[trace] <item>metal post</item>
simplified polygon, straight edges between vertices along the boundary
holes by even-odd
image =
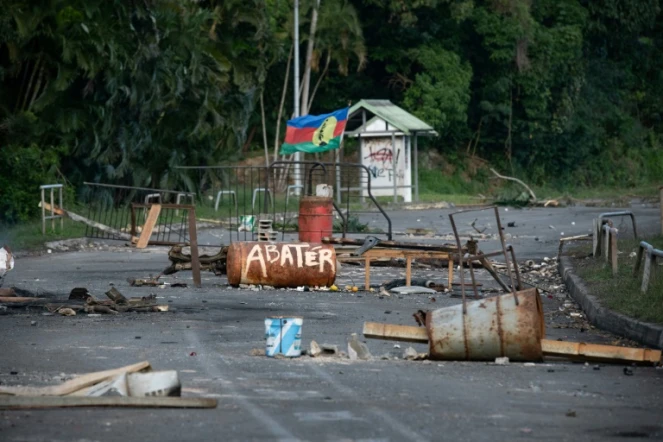
[[[60,187],[59,190],[59,205],[62,210],[63,208],[63,200],[62,187]],[[61,230],[62,233],[63,231],[64,218],[62,215],[60,218]]]
[[[367,171],[366,177],[367,181],[366,187],[362,186],[362,178],[363,168],[359,170],[360,177],[359,178],[359,182],[362,187],[361,192],[361,200],[362,206],[366,201],[366,197],[370,192],[367,190],[370,189],[370,182],[372,178],[370,172]],[[362,156],[363,148],[363,138],[360,132],[359,137],[359,145],[360,160],[363,166],[363,160],[361,160]],[[348,191],[349,193],[349,188]]]
[[[294,69],[294,117],[296,118],[300,116],[299,89],[300,85],[299,70],[299,20],[299,0],[294,0]],[[294,171],[295,177],[294,181],[295,185],[302,186],[301,168],[301,164],[298,163],[301,161],[301,155],[299,151],[294,154]],[[296,195],[300,195],[299,190],[300,192],[301,187],[295,188]]]
[[[336,165],[335,163],[336,181],[336,187],[337,203],[340,204],[342,203],[341,182],[340,161],[340,151],[342,148],[342,144],[335,152],[335,159]]]
[[[397,204],[397,181],[396,177],[397,177],[396,171],[398,158],[396,154],[395,134],[392,132],[391,136],[392,154],[392,168],[393,190],[393,202]]]
[[[661,223],[661,234],[663,234],[663,186],[661,186],[659,190],[660,190],[660,209],[661,215],[660,213]]]
[[[51,229],[53,233],[55,230],[55,220],[54,215],[55,217],[54,204],[54,191],[52,187],[50,190],[50,194],[51,214],[51,225],[52,223]]]
[[[42,187],[41,192],[42,220],[42,234],[45,235],[45,227],[46,223],[45,214],[45,191]]]
[[[414,131],[414,156],[413,161],[414,169],[415,191],[415,201],[419,203],[419,191],[418,168],[418,133]]]

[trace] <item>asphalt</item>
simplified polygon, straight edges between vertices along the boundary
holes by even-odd
[[[651,367],[553,361],[538,364],[477,362],[404,361],[400,356],[409,344],[375,340],[366,341],[375,359],[371,361],[353,361],[343,358],[272,359],[259,355],[264,349],[264,318],[276,315],[304,316],[303,339],[306,346],[311,339],[345,348],[350,333],[360,333],[364,320],[414,325],[413,312],[458,304],[459,299],[444,295],[380,296],[370,293],[229,289],[224,278],[204,273],[203,288],[167,288],[131,287],[125,279],[155,276],[168,264],[164,248],[139,251],[121,245],[77,252],[55,253],[18,259],[14,271],[8,274],[3,286],[13,286],[41,296],[64,299],[73,287],[85,287],[100,298],[112,284],[126,296],[157,295],[159,303],[169,304],[171,312],[156,314],[129,313],[111,316],[45,316],[42,309],[22,310],[0,317],[0,382],[4,385],[44,385],[58,383],[77,374],[149,360],[155,369],[178,369],[186,396],[218,397],[219,405],[214,410],[83,409],[0,411],[0,441],[255,440],[395,441],[406,440],[556,440],[613,440],[637,438],[663,439],[663,370]],[[555,256],[559,237],[587,233],[593,216],[607,210],[588,208],[518,210],[501,208],[504,227],[511,220],[519,227],[505,229],[521,260]],[[564,326],[565,315],[556,315],[566,298],[544,294],[548,338],[611,343],[619,338],[592,328]],[[397,238],[405,240],[448,242],[449,222],[437,211],[392,213],[398,231],[413,227],[434,227],[440,238]],[[657,229],[657,208],[634,208],[641,231]],[[341,271],[339,286],[363,280],[363,270],[345,265]],[[477,217],[476,226],[487,226],[491,219],[464,213],[461,233],[475,231],[469,224]],[[376,282],[404,274],[404,269],[376,268]],[[419,269],[414,275],[445,281],[446,271]],[[201,231],[201,237],[219,240],[222,230]],[[190,272],[183,272],[165,280],[191,282]],[[483,250],[495,250],[493,237],[480,241]],[[489,277],[479,271],[479,279],[489,288]],[[415,344],[417,351],[426,351],[425,345]]]

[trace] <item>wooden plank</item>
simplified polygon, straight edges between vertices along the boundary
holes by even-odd
[[[412,257],[407,255],[406,260],[406,286],[411,286],[411,279],[412,273],[411,269],[412,265]]]
[[[5,297],[16,297],[16,294],[14,289],[12,288],[0,288],[0,296]]]
[[[414,326],[407,326],[392,324],[369,322],[365,322],[363,330],[364,337],[373,339],[390,340],[410,342],[421,343],[428,343],[428,334],[426,328]]]
[[[138,241],[135,248],[141,249],[145,248],[148,244],[155,226],[157,222],[161,209],[161,204],[152,204],[149,211],[147,218],[145,222]]]
[[[31,396],[62,396],[103,381],[119,374],[136,372],[150,367],[149,361],[143,361],[138,363],[114,369],[84,374],[62,384],[54,386],[40,387],[20,387],[4,386],[0,387],[0,395]]]
[[[0,296],[0,303],[10,303],[33,302],[46,302],[49,300],[45,298],[30,297],[4,296]]]
[[[609,362],[628,362],[657,363],[661,361],[661,351],[642,348],[634,348],[594,344],[589,344],[581,342],[570,342],[542,339],[541,342],[544,356],[551,356],[568,357],[574,359],[589,360],[599,360]]]
[[[79,407],[112,407],[135,408],[216,408],[217,404],[217,400],[213,398],[177,397],[77,397],[73,396],[57,397],[16,397],[10,396],[4,397],[0,396],[0,409],[9,410],[54,408]]]
[[[435,251],[409,250],[397,249],[390,249],[374,248],[367,251],[361,256],[373,259],[376,258],[405,258],[409,256],[416,259],[419,258],[448,259],[451,254],[447,252]]]
[[[618,265],[617,234],[610,232],[610,254],[612,273],[613,277],[618,275]]]
[[[448,264],[448,284],[449,290],[451,290],[453,282],[453,278],[454,264],[453,259],[449,259]]]
[[[369,257],[365,257],[365,284],[364,288],[367,292],[368,291],[370,287],[370,259]]]

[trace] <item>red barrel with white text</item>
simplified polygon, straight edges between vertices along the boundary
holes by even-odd
[[[227,260],[227,276],[229,284],[235,286],[242,284],[268,285],[275,287],[296,287],[303,286],[316,287],[331,286],[334,282],[336,274],[336,258],[334,246],[328,244],[291,242],[234,242],[228,247]]]
[[[304,196],[300,199],[298,229],[299,233],[299,240],[303,242],[320,243],[323,237],[332,236],[333,222],[333,205],[332,198],[313,196]]]

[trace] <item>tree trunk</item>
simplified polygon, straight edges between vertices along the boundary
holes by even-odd
[[[287,95],[288,83],[292,58],[293,55],[294,43],[290,50],[287,62],[286,73],[283,86],[281,100],[279,105],[279,109],[277,118],[276,123],[276,130],[274,146],[274,161],[277,161],[278,157],[278,151],[280,131],[280,126],[281,120],[283,113],[286,95]]]
[[[310,109],[311,106],[316,94],[319,87],[322,81],[326,75],[328,71],[330,63],[331,58],[331,54],[332,53],[328,52],[325,66],[323,71],[320,75],[317,81],[310,98],[309,100],[307,109]]]
[[[304,75],[302,82],[303,88],[302,90],[300,115],[308,115],[309,111],[308,107],[311,73],[311,68],[314,45],[315,45],[315,36],[318,18],[318,11],[320,4],[320,0],[316,0],[312,13],[309,35],[309,39],[307,48],[306,61]]]
[[[265,166],[268,167],[269,165],[269,153],[267,137],[266,126],[265,116],[264,101],[264,91],[262,91],[260,95],[260,100],[261,116],[262,124],[263,140],[265,156]]]

